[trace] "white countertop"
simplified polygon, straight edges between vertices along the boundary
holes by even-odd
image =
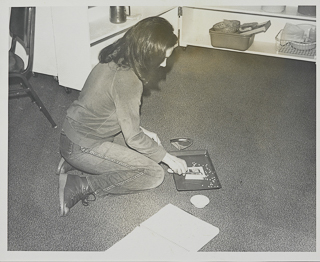
[[[127,22],[120,24],[114,24],[109,21],[109,6],[99,6],[95,7],[88,8],[88,14],[90,33],[90,42],[91,44],[102,39],[122,32],[126,30],[132,26],[138,21],[147,17],[153,16],[157,16],[170,10],[176,7],[174,6],[131,6],[130,8],[131,12],[131,16],[127,17]]]

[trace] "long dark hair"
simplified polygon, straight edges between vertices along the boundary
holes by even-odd
[[[159,17],[150,17],[142,20],[128,30],[123,37],[101,50],[99,54],[99,63],[108,63],[112,61],[121,67],[132,68],[141,81],[145,84],[148,83],[153,73],[165,59],[166,50],[174,46],[177,42],[177,37],[173,32],[173,27],[166,19]]]

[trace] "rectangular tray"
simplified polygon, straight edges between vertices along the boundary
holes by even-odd
[[[211,45],[214,47],[231,49],[243,51],[247,50],[252,44],[254,41],[255,35],[244,35],[233,33],[226,33],[215,31],[214,31],[210,29],[209,32],[211,40]]]
[[[207,150],[190,150],[186,151],[172,151],[169,153],[185,160],[188,167],[202,167],[207,177],[203,180],[186,180],[184,175],[172,174],[175,182],[176,188],[178,191],[191,191],[204,190],[217,189],[221,188],[221,185]]]

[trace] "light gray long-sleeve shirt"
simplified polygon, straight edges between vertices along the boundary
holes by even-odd
[[[159,163],[164,157],[166,153],[165,149],[145,134],[140,127],[140,114],[141,98],[143,90],[143,85],[132,69],[119,68],[115,63],[111,62],[106,64],[99,64],[93,68],[87,79],[78,99],[74,101],[67,111],[66,119],[63,125],[63,130],[71,141],[81,146],[90,148],[105,141],[113,141],[115,135],[122,131],[126,142],[129,147],[152,159]]]

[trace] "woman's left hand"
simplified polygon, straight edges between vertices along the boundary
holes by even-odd
[[[147,130],[141,127],[140,127],[145,134],[153,140],[160,146],[161,144],[161,142],[157,134],[153,132]]]

